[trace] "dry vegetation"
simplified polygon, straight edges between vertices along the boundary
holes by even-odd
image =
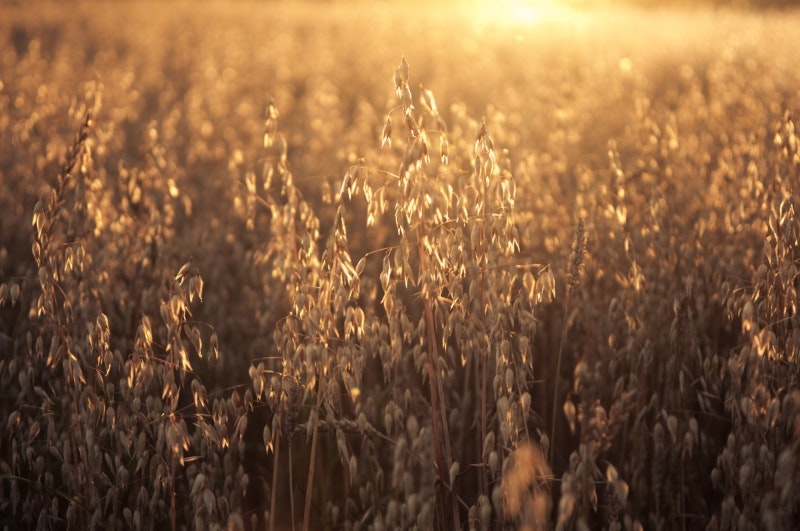
[[[800,520],[800,320],[798,301],[800,146],[792,113],[800,109],[800,71],[796,67],[796,15],[611,15],[545,21],[533,27],[498,27],[456,11],[316,5],[297,11],[269,4],[245,5],[233,13],[214,3],[161,11],[157,4],[56,5],[47,10],[5,5],[0,31],[0,527],[51,529],[793,529]]]

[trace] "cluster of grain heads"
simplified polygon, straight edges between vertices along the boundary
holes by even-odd
[[[307,17],[270,9],[270,47],[246,36],[265,27],[258,12],[215,11],[211,27],[195,8],[180,21],[134,7],[70,6],[66,25],[58,9],[35,13],[10,6],[0,25],[10,44],[0,51],[0,344],[0,528],[453,529],[547,528],[672,529],[790,528],[798,519],[797,265],[798,149],[796,122],[798,76],[776,18],[767,31],[735,22],[699,51],[647,32],[644,47],[629,28],[604,42],[603,53],[545,28],[512,44],[499,32],[482,34],[479,49],[445,31],[418,38],[432,27],[430,17],[376,18],[349,31],[372,11],[317,17],[310,32]],[[388,88],[380,71],[386,50],[385,28],[400,35],[421,67],[402,59]],[[264,87],[276,94],[260,114]],[[302,61],[310,49],[325,50],[312,62]]]
[[[723,497],[719,512],[711,519],[710,527],[725,528],[753,524],[768,528],[786,528],[797,515],[798,499],[786,485],[796,483],[800,469],[796,459],[799,438],[797,427],[799,395],[795,381],[798,363],[798,325],[796,315],[796,289],[798,249],[798,232],[795,217],[797,170],[797,145],[791,113],[787,112],[776,124],[770,172],[763,176],[765,210],[761,213],[764,243],[762,262],[752,267],[750,280],[727,297],[728,309],[738,315],[744,344],[722,362],[721,372],[725,386],[721,396],[732,425],[726,440],[717,454],[715,466],[711,472],[711,482]]]
[[[508,152],[497,152],[485,121],[475,124],[476,132],[466,153],[449,153],[446,125],[431,91],[422,88],[418,115],[409,83],[409,64],[403,59],[394,76],[397,104],[387,115],[381,145],[396,148],[400,173],[379,170],[360,160],[348,168],[337,191],[323,189],[334,209],[328,235],[320,240],[320,222],[293,183],[274,101],[269,104],[265,129],[265,184],[279,178],[281,185],[276,195],[268,184],[262,196],[254,174],[245,174],[249,219],[258,215],[258,205],[268,208],[270,240],[254,254],[254,263],[268,263],[284,285],[289,311],[274,330],[276,357],[254,362],[250,369],[254,401],[263,401],[275,413],[260,430],[271,471],[269,527],[300,520],[300,500],[295,500],[296,485],[305,485],[302,515],[304,527],[317,522],[349,526],[358,520],[379,527],[456,528],[466,516],[473,525],[488,529],[500,522],[540,522],[551,503],[547,483],[550,473],[537,445],[548,445],[532,403],[534,311],[537,305],[554,297],[555,284],[551,269],[517,263],[519,247],[514,219],[515,189]],[[355,261],[351,258],[347,224],[348,205],[361,192],[367,202],[367,228],[393,209],[397,238]],[[317,480],[321,459],[332,453],[343,480],[336,495]],[[541,461],[541,470],[532,478],[509,458],[520,446],[519,462]],[[392,112],[401,112],[407,138],[392,143]],[[438,135],[442,158],[434,164],[427,153],[431,135]],[[324,516],[311,510],[322,498],[329,501]],[[281,496],[286,496],[290,514],[278,514]],[[376,254],[384,257],[379,271],[368,264]],[[453,160],[471,169],[467,174],[449,167]],[[506,518],[503,499],[510,497],[513,509]],[[533,485],[539,494],[529,499],[524,495]],[[384,461],[387,440],[393,459]],[[475,418],[480,430],[477,437],[470,419]]]
[[[404,58],[395,75],[396,94],[408,133],[397,178],[387,185],[395,200],[395,220],[400,241],[386,256],[381,277],[384,294],[383,305],[391,321],[418,323],[419,339],[413,355],[414,365],[428,376],[434,467],[438,475],[437,526],[457,525],[462,517],[453,500],[467,502],[470,525],[487,528],[503,519],[502,471],[508,451],[528,440],[537,442],[543,434],[529,431],[529,418],[534,417],[528,385],[533,380],[530,344],[535,327],[534,308],[542,298],[551,298],[554,287],[548,267],[541,270],[537,279],[526,265],[524,279],[517,276],[517,235],[514,221],[515,187],[507,152],[498,153],[485,120],[476,125],[470,153],[449,153],[445,125],[431,92],[421,88],[420,105],[424,112],[416,117],[408,82],[408,64]],[[429,167],[428,148],[429,127],[441,137],[442,164]],[[421,301],[419,309],[402,303],[400,287],[413,286]],[[476,418],[481,438],[470,434],[469,418]],[[464,160],[470,169],[467,175],[450,167]],[[445,391],[453,386],[463,389],[455,402]],[[387,145],[391,122],[387,120],[382,143]]]
[[[209,415],[207,388],[193,371],[193,360],[219,358],[216,335],[191,320],[191,306],[201,302],[205,283],[191,261],[172,274],[164,273],[160,304],[138,306],[141,315],[133,326],[130,344],[119,333],[127,333],[126,311],[115,304],[108,286],[123,265],[103,248],[100,237],[117,228],[108,222],[107,191],[102,185],[105,176],[91,154],[98,139],[92,135],[93,120],[87,114],[60,173],[33,209],[33,261],[24,285],[26,297],[22,302],[18,283],[3,290],[3,302],[25,303],[3,367],[3,386],[15,399],[3,428],[10,455],[3,473],[11,479],[7,513],[20,524],[42,528],[61,525],[91,529],[126,525],[135,528],[169,525],[188,520],[182,500],[189,491],[188,478],[196,460],[235,458],[226,448],[228,425],[205,423]],[[241,507],[241,496],[226,501],[217,495],[212,499],[203,491],[206,509],[193,517],[204,526],[223,523]],[[207,475],[209,483],[238,476],[217,468]],[[236,419],[243,418],[243,410],[233,410]]]
[[[277,493],[282,490],[293,492],[293,433],[300,431],[305,432],[307,444],[302,451],[308,463],[302,518],[306,527],[321,519],[319,514],[312,514],[312,502],[328,496],[314,488],[323,440],[333,439],[346,476],[345,494],[355,488],[375,490],[375,485],[358,483],[359,471],[358,457],[353,454],[340,422],[346,420],[344,408],[349,409],[360,393],[361,372],[364,368],[364,342],[367,328],[364,310],[360,306],[360,277],[365,267],[365,258],[354,265],[350,255],[345,219],[347,201],[355,192],[361,178],[358,164],[346,171],[336,202],[333,224],[323,245],[319,247],[319,221],[293,182],[291,172],[286,163],[286,142],[277,125],[278,113],[274,103],[269,104],[265,129],[265,146],[268,155],[263,178],[266,184],[277,177],[281,183],[279,198],[271,195],[258,196],[258,201],[269,208],[271,238],[263,250],[258,252],[256,260],[270,263],[285,284],[289,313],[277,326],[274,336],[278,357],[268,363],[261,362],[249,370],[256,400],[265,399],[274,412],[271,423],[263,427],[263,442],[273,464],[269,521],[271,527],[277,525]],[[356,518],[357,506],[370,506],[370,497],[365,492],[358,504],[350,497],[332,499],[345,507],[336,506],[335,520]],[[289,478],[278,476],[280,463],[288,460]],[[282,517],[290,521],[296,519],[294,498],[290,493],[291,512]],[[300,406],[306,402],[307,396],[313,405],[301,415]],[[362,412],[360,432],[367,430],[368,424]],[[256,194],[256,187],[248,183],[248,194]],[[347,398],[343,399],[339,392],[341,386],[347,390]]]

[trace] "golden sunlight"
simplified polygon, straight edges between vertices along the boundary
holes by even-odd
[[[589,0],[476,0],[468,4],[475,22],[519,26],[532,26],[541,24],[548,20],[569,18],[577,13],[578,9],[589,6],[593,3]]]

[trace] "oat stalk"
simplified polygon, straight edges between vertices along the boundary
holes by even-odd
[[[579,217],[568,261],[567,287],[567,297],[565,302],[564,317],[561,330],[561,336],[554,378],[553,405],[551,419],[551,425],[549,443],[549,458],[552,463],[554,449],[556,445],[556,419],[558,414],[560,400],[559,387],[564,346],[566,342],[566,337],[568,326],[571,298],[574,291],[579,286],[584,264],[584,258],[586,250],[587,238],[583,218]]]

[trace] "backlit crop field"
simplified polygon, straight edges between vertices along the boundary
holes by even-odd
[[[581,11],[540,4],[313,3],[187,2],[5,3],[0,6],[0,527],[7,529],[648,529],[797,529],[800,521],[800,219],[800,141],[795,123],[800,107],[796,13]]]

